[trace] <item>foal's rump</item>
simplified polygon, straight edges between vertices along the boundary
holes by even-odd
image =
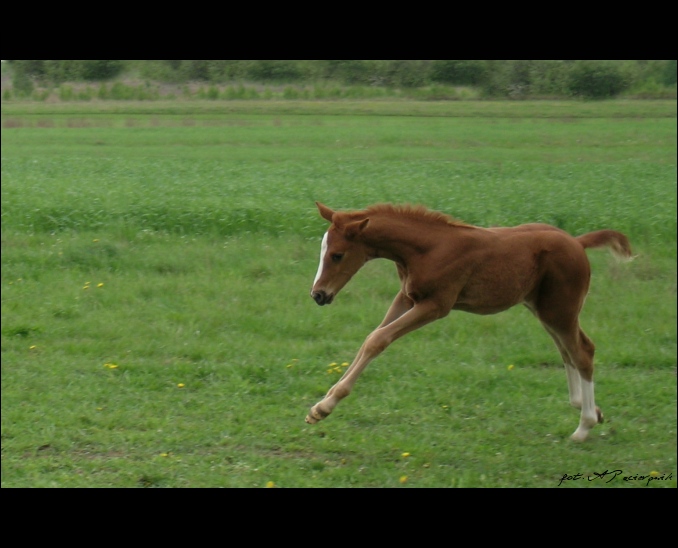
[[[573,315],[579,312],[589,288],[590,278],[590,264],[585,250],[589,248],[609,247],[615,255],[628,260],[631,256],[631,248],[626,235],[613,230],[599,230],[576,237],[557,227],[541,223],[531,223],[512,227],[500,227],[488,229],[496,236],[486,241],[485,258],[464,287],[454,308],[482,314],[498,312],[521,302],[538,309],[543,315],[548,308],[551,313],[568,310],[567,315]]]
[[[576,320],[588,291],[590,280],[590,266],[585,250],[589,248],[609,247],[616,256],[628,260],[632,258],[629,240],[625,235],[617,231],[607,229],[595,231],[574,237],[552,226],[555,231],[545,228],[539,237],[547,251],[541,258],[542,275],[533,292],[525,298],[525,303],[545,324],[549,324],[552,328],[560,325],[567,326]]]

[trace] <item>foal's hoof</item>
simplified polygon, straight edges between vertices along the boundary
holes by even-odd
[[[604,416],[601,410],[597,405],[595,408],[597,416],[598,422],[600,424],[602,424],[604,421]]]
[[[578,428],[570,437],[571,440],[577,442],[583,442],[587,439],[588,435],[588,430],[584,430],[580,428]]]
[[[318,404],[311,409],[305,419],[305,422],[309,424],[314,424],[323,419],[329,415],[329,413],[325,412],[320,409]]]

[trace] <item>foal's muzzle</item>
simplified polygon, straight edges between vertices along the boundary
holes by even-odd
[[[335,296],[333,295],[328,295],[325,291],[319,290],[321,291],[312,291],[311,296],[315,301],[318,305],[322,306],[326,304],[330,304]]]

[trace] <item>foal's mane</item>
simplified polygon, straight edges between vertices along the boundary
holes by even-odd
[[[432,210],[420,205],[412,205],[408,204],[398,205],[384,203],[371,206],[362,212],[367,217],[373,216],[394,217],[403,217],[415,220],[418,220],[435,224],[445,224],[451,226],[462,226],[467,227],[472,226],[448,215]]]

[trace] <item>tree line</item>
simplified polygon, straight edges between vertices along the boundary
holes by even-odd
[[[127,74],[158,83],[173,83],[202,82],[212,84],[224,84],[236,82],[304,85],[330,81],[345,85],[358,85],[397,88],[420,88],[434,85],[467,86],[478,89],[487,98],[518,97],[555,97],[612,98],[630,90],[647,91],[667,89],[675,94],[676,80],[676,60],[134,60],[9,60],[14,89],[27,91],[35,85],[53,86],[68,82],[109,81]]]

